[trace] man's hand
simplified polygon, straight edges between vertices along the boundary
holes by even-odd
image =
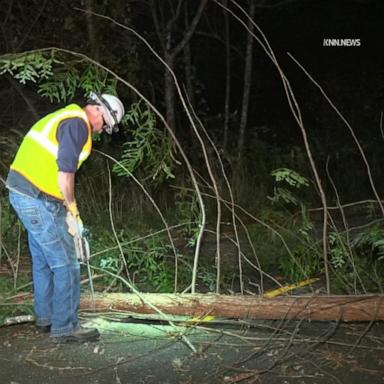
[[[68,210],[66,218],[66,221],[68,225],[68,232],[73,236],[76,254],[77,259],[83,264],[89,260],[90,256],[89,244],[86,237],[88,232],[83,226],[82,220],[78,214],[75,218],[72,213]]]
[[[75,199],[74,192],[75,174],[73,173],[63,172],[59,171],[58,176],[58,182],[61,193],[62,192],[64,199],[64,204],[67,210],[67,215],[66,219],[68,226],[68,232],[74,237],[76,233],[82,238],[84,228]]]
[[[71,201],[73,202],[66,204],[67,209],[69,213],[70,213],[75,217],[80,216],[79,211],[77,207],[77,205],[75,201]]]

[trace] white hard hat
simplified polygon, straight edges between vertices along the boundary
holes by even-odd
[[[118,125],[121,121],[125,113],[124,107],[122,103],[118,97],[108,94],[103,94],[99,95],[91,91],[89,98],[91,101],[96,103],[102,107],[103,115],[104,120],[106,125],[105,128],[108,134],[111,134],[118,131]]]

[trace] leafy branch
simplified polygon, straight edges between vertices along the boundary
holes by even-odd
[[[0,58],[0,75],[8,74],[18,81],[22,84],[32,82],[38,84],[38,93],[42,96],[48,98],[50,101],[65,102],[73,98],[79,90],[85,96],[91,91],[104,92],[115,94],[117,81],[109,76],[106,72],[94,64],[79,60],[75,61],[61,60],[53,50],[49,52],[37,52],[18,54]]]
[[[132,136],[128,141],[124,143],[124,150],[119,163],[114,166],[113,171],[120,176],[127,176],[128,174],[124,168],[128,169],[130,173],[134,172],[138,167],[142,166],[146,174],[153,180],[163,181],[162,180],[175,177],[173,173],[173,164],[178,163],[174,156],[174,146],[170,137],[156,127],[156,117],[145,103],[144,107],[141,102],[133,104],[124,117],[123,124],[133,127],[130,131]]]

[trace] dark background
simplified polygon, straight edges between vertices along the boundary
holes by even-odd
[[[381,186],[381,165],[383,140],[379,125],[383,99],[383,51],[382,47],[384,2],[372,0],[288,1],[257,1],[255,20],[267,37],[292,87],[303,114],[303,118],[315,158],[323,175],[328,156],[331,169],[347,199],[357,199],[371,196],[362,160],[347,128],[321,95],[319,91],[288,56],[288,51],[303,65],[320,85],[351,124],[368,156],[377,182]],[[90,44],[85,14],[74,8],[89,9],[112,18],[135,29],[146,38],[162,56],[162,50],[154,25],[149,1],[95,1],[29,1],[2,1],[0,11],[2,37],[0,47],[3,54],[48,47],[60,47],[84,53],[104,64],[134,85],[164,113],[164,95],[163,68],[143,44],[129,32],[117,27],[107,20],[93,16],[97,49]],[[245,135],[245,169],[250,185],[255,176],[255,185],[263,183],[274,168],[286,165],[312,178],[304,153],[301,134],[288,106],[277,70],[255,41],[249,114]],[[219,149],[221,144],[224,107],[225,75],[225,59],[223,11],[213,1],[209,1],[190,43],[194,76],[193,81],[198,92],[196,108]],[[56,108],[58,103],[51,103],[37,95],[35,84],[18,85],[6,75],[1,80],[0,105],[0,134],[5,135],[13,128],[24,134],[36,117]],[[246,32],[239,22],[230,16],[231,64],[231,87],[230,112],[232,116],[227,161],[233,167],[235,163],[242,101]],[[201,159],[196,153],[198,148],[187,126],[185,118],[178,104],[176,132],[199,166]],[[323,47],[323,39],[360,39],[361,47]],[[165,19],[171,18],[171,5],[176,6],[176,1],[154,2]],[[119,84],[118,90],[126,105],[137,100],[136,96]],[[119,147],[129,136],[121,134],[112,139],[112,151],[119,152]],[[185,82],[182,58],[177,58],[174,68],[181,82]],[[173,31],[173,37],[176,41],[184,34],[183,24],[180,20]],[[190,16],[197,8],[199,1],[189,1]],[[1,172],[4,177],[8,160],[4,158]],[[241,1],[240,5],[248,9],[248,1]]]

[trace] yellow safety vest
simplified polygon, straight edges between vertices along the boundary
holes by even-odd
[[[91,127],[85,112],[81,107],[75,104],[71,104],[64,108],[47,115],[35,123],[24,138],[13,162],[10,168],[23,176],[39,189],[45,193],[63,201],[63,195],[59,189],[58,180],[58,168],[57,161],[59,144],[56,135],[60,123],[69,118],[81,118],[86,123],[88,130],[88,138],[79,156],[78,169],[91,153],[92,143]]]

